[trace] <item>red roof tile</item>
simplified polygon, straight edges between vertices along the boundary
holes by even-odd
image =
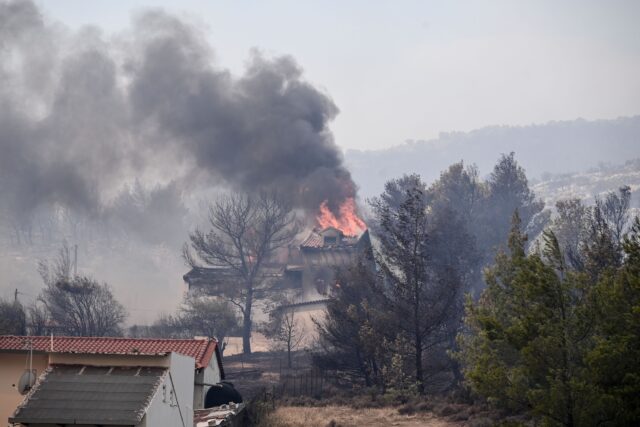
[[[303,247],[316,248],[320,248],[324,245],[324,241],[323,237],[314,231],[312,231],[308,237],[302,242],[301,246]]]
[[[5,350],[21,351],[30,349],[27,339],[31,339],[33,343],[33,350],[38,351],[58,353],[101,354],[124,354],[159,355],[174,352],[195,358],[196,368],[201,368],[207,366],[215,352],[217,344],[216,339],[147,339],[103,337],[69,337],[53,336],[53,350],[51,344],[51,336],[34,336],[30,337],[5,335],[0,337],[0,351]]]

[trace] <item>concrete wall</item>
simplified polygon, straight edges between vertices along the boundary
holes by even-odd
[[[12,414],[25,397],[19,393],[17,388],[19,379],[28,366],[28,352],[22,353],[0,353],[0,426],[8,426],[8,419]],[[48,359],[46,354],[38,353],[33,353],[32,369],[36,370],[36,378],[41,375],[48,365]]]
[[[193,402],[195,363],[193,358],[174,353],[171,356],[169,371],[158,388],[139,427],[193,427]]]
[[[314,344],[318,337],[318,332],[314,320],[322,322],[325,320],[327,314],[326,307],[326,303],[322,302],[320,303],[312,304],[295,307],[293,309],[295,313],[294,320],[303,331],[304,338],[301,341],[299,345],[299,349],[311,347]]]

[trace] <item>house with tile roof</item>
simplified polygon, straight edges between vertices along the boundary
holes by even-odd
[[[368,230],[357,236],[347,236],[339,229],[332,227],[321,229],[316,228],[309,231],[305,238],[300,242],[282,250],[264,265],[261,273],[264,279],[272,281],[272,287],[295,294],[296,304],[307,301],[314,302],[325,298],[330,294],[336,268],[349,266],[359,257],[367,254],[372,250]],[[190,292],[218,296],[224,295],[227,288],[233,287],[237,277],[229,267],[218,266],[214,267],[194,267],[182,277]]]
[[[203,408],[205,395],[209,388],[225,378],[217,341],[210,338],[186,339],[145,339],[92,337],[0,336],[0,417],[11,420],[14,425],[45,425],[44,421],[58,419],[55,425],[165,425],[147,423],[157,413],[164,413],[163,419],[170,419],[173,413],[181,416],[180,423],[166,425],[191,425],[194,409]],[[127,398],[128,412],[118,419],[115,411],[108,411],[110,417],[99,423],[85,423],[101,419],[98,408],[122,407],[123,396]],[[24,397],[19,386],[20,377],[30,369],[38,380]],[[129,388],[139,391],[136,395],[127,395]],[[40,406],[47,401],[46,417]],[[152,376],[155,380],[140,378],[141,376]],[[71,415],[75,421],[62,417]],[[148,412],[149,408],[156,408],[152,414]],[[79,403],[69,403],[80,398]],[[186,377],[188,386],[184,386]]]
[[[288,303],[277,308],[291,310],[300,315],[299,320],[307,335],[306,345],[312,343],[315,337],[314,319],[322,319],[326,312],[326,304],[336,287],[335,273],[338,268],[347,268],[360,258],[372,259],[372,246],[368,229],[356,236],[345,235],[340,229],[332,227],[309,229],[303,239],[292,245],[279,251],[265,264],[261,274],[263,279],[270,281],[270,289],[278,291]],[[189,291],[197,295],[205,294],[214,297],[224,296],[229,289],[237,285],[237,275],[231,268],[222,266],[214,267],[194,267],[182,277]],[[256,318],[266,320],[267,313],[257,312]],[[231,342],[241,338],[229,337]]]
[[[119,365],[108,356],[99,359],[91,358],[84,364],[54,363],[48,366],[30,391],[8,419],[9,423],[14,426],[46,427],[80,425],[84,426],[189,427],[193,425],[193,411],[191,404],[193,395],[194,359],[177,353],[166,355],[150,356],[144,361],[151,366]],[[64,357],[58,362],[67,362]]]
[[[297,267],[302,271],[301,278],[304,298],[299,302],[314,302],[331,294],[335,281],[334,275],[337,268],[350,266],[360,257],[367,256],[372,249],[368,229],[357,236],[347,236],[339,229],[332,227],[321,229],[313,229],[299,247],[301,263]]]

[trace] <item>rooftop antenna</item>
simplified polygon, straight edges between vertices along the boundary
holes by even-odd
[[[32,388],[36,381],[35,375],[33,371],[33,341],[31,337],[27,337],[26,342],[29,346],[29,352],[28,359],[29,369],[24,372],[21,376],[18,383],[18,390],[21,395],[27,394]]]

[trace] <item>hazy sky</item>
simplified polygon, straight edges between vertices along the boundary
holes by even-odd
[[[429,139],[444,131],[465,131],[488,125],[519,125],[582,117],[588,120],[640,114],[640,1],[333,1],[171,1],[129,0],[125,1],[37,0],[47,16],[75,29],[88,24],[100,26],[108,33],[116,33],[128,27],[132,13],[148,7],[160,7],[200,23],[206,28],[220,66],[240,74],[251,48],[257,48],[270,55],[291,54],[305,70],[306,79],[325,90],[342,111],[332,125],[337,144],[344,148],[380,148],[401,143],[409,139]]]

